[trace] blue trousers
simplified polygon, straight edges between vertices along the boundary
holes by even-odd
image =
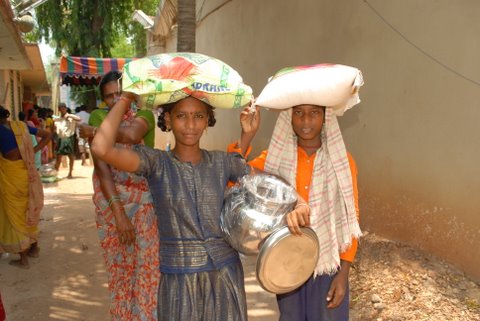
[[[349,321],[349,291],[348,286],[346,294],[341,304],[336,309],[327,308],[327,303],[326,299],[329,288],[334,276],[326,275],[322,275],[315,278],[311,277],[304,285],[294,291],[285,294],[277,295],[277,301],[280,313],[280,317],[279,321]]]

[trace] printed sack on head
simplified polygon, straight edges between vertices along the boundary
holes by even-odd
[[[292,67],[282,69],[269,79],[269,81],[261,93],[257,98],[255,104],[263,107],[275,109],[284,109],[303,104],[311,104],[329,107],[333,109],[335,115],[340,116],[347,110],[360,102],[358,91],[363,84],[363,79],[361,71],[356,68],[348,66],[336,64],[321,64],[317,65]]]
[[[151,110],[163,104],[172,103],[191,96],[203,101],[216,108],[240,108],[249,104],[252,97],[252,89],[243,83],[241,76],[232,68],[220,60],[199,53],[166,53],[135,60],[124,65],[123,72],[122,89],[139,95],[142,108]]]

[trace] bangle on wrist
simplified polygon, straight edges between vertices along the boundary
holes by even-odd
[[[121,200],[119,196],[117,195],[113,195],[115,196],[110,197],[107,202],[108,202],[108,205],[110,208],[113,203]]]
[[[120,101],[124,101],[126,104],[121,106],[115,107],[118,108],[124,108],[124,113],[127,113],[128,110],[130,110],[130,108],[132,100],[124,96],[120,96],[116,102],[115,105],[117,105]]]
[[[131,104],[132,101],[133,100],[125,96],[120,96],[118,100],[120,101],[124,101],[128,104]]]

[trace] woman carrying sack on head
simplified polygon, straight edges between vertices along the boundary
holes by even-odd
[[[282,177],[295,187],[299,195],[308,202],[308,206],[302,206],[287,214],[286,218],[291,234],[302,235],[300,227],[309,226],[316,232],[320,243],[319,258],[314,273],[307,282],[297,289],[288,293],[277,295],[281,321],[347,321],[349,317],[349,301],[348,278],[350,266],[354,259],[358,243],[357,239],[361,234],[358,222],[359,209],[358,204],[357,169],[354,159],[346,150],[336,116],[359,102],[358,89],[363,83],[360,72],[352,67],[337,65],[318,65],[316,66],[304,66],[280,71],[268,84],[257,99],[257,105],[282,110],[277,120],[268,149],[256,158],[249,162],[251,166]],[[240,116],[244,119],[250,119],[251,126],[247,137],[243,137],[241,148],[246,150],[258,127],[246,109]],[[231,152],[239,151],[239,147],[234,143],[227,148]]]

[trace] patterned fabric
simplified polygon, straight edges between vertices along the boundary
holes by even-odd
[[[311,208],[311,226],[316,232],[320,242],[319,260],[315,269],[315,275],[332,274],[336,272],[340,265],[340,259],[339,254],[351,247],[352,237],[358,238],[361,234],[356,214],[352,183],[352,178],[346,151],[336,117],[330,108],[326,108],[325,122],[322,131],[322,147],[317,152],[314,165],[312,182],[309,197],[309,204]],[[292,128],[291,121],[292,108],[280,112],[269,147],[264,171],[280,175],[285,178],[292,186],[296,186],[297,160],[297,138]]]
[[[48,161],[54,157],[54,147],[53,143],[53,139],[49,141],[49,142],[42,150],[42,164],[44,164],[48,163]],[[50,133],[54,133],[54,123],[52,119],[53,118],[46,118],[42,123],[42,128]]]
[[[160,284],[159,293],[159,308],[158,313],[160,321],[176,321],[180,320],[199,321],[247,321],[246,297],[244,286],[244,276],[241,262],[237,261],[226,266],[218,270],[195,273],[163,274]]]
[[[43,187],[41,183],[39,175],[35,168],[32,141],[25,123],[17,121],[11,121],[10,126],[15,135],[17,146],[23,159],[12,161],[8,160],[0,156],[0,252],[19,253],[28,248],[33,243],[37,241],[38,235],[38,224],[40,217],[40,213],[43,207]]]
[[[35,166],[37,170],[40,168],[41,164],[41,151],[37,151],[34,155],[35,159],[34,160]],[[35,148],[38,144],[35,134],[31,134],[30,132],[30,136],[32,141],[32,147]],[[27,121],[27,126],[31,127],[35,127],[34,123],[31,121]]]
[[[190,96],[202,101],[215,108],[238,108],[248,105],[252,98],[252,90],[248,85],[244,84],[241,76],[231,67],[218,59],[197,53],[187,52],[177,52],[173,53],[164,53],[141,58],[123,65],[122,90],[134,93],[138,96],[142,108],[152,110],[161,105],[173,103]]]
[[[316,154],[308,156],[306,152],[301,147],[297,147],[297,164],[296,187],[297,193],[307,201],[309,200],[309,192],[315,159]],[[358,172],[355,161],[351,155],[347,151],[347,155],[351,172],[352,178],[354,198],[358,220],[360,214],[358,200],[358,187],[357,180]],[[353,262],[358,248],[358,239],[354,238],[352,240],[352,246],[347,251],[340,253],[340,259],[344,261]],[[266,149],[261,154],[248,162],[249,165],[264,172],[265,166],[265,162],[268,152]],[[227,151],[240,153],[241,151],[236,142],[229,144],[227,150]],[[245,156],[248,157],[249,151],[251,148],[250,146]]]
[[[110,314],[112,320],[122,321],[126,320],[153,321],[157,320],[157,293],[160,276],[159,265],[159,241],[155,214],[152,202],[152,198],[145,178],[130,173],[122,172],[112,168],[112,176],[126,213],[135,228],[136,239],[134,244],[129,246],[120,243],[116,229],[114,216],[100,188],[100,181],[94,172],[93,178],[94,190],[93,201],[96,207],[96,220],[101,246],[104,252],[104,257],[109,278],[108,282],[111,298]],[[133,120],[133,116],[129,113],[127,118],[122,124],[127,124]],[[132,148],[127,145],[121,145],[126,148]]]
[[[164,320],[188,320],[195,321],[246,320],[245,293],[243,283],[243,273],[241,269],[238,253],[225,242],[220,226],[220,215],[224,197],[224,192],[228,181],[236,181],[249,172],[249,167],[240,155],[221,152],[209,152],[202,149],[202,161],[197,164],[182,162],[171,152],[161,151],[138,145],[135,148],[140,157],[139,173],[147,178],[152,194],[159,222],[159,229],[161,246],[160,251],[162,278],[159,295],[159,319]]]
[[[143,138],[143,144],[152,148],[154,147],[155,139],[155,128],[156,126],[155,117],[152,111],[144,110],[139,110],[135,113],[135,117],[144,119],[147,123],[149,128],[147,132]],[[89,120],[89,125],[92,126],[99,127],[108,114],[109,109],[95,109],[91,114]]]
[[[35,227],[38,225],[40,218],[40,213],[44,205],[44,199],[43,186],[39,174],[36,169],[34,152],[31,139],[26,125],[24,122],[16,121],[11,121],[10,125],[16,137],[18,148],[26,167],[28,175],[28,208],[26,218],[27,227]]]
[[[137,58],[105,58],[85,57],[63,56],[60,59],[60,70],[59,70],[63,85],[98,85],[103,75],[111,71],[121,71],[124,64]]]
[[[74,146],[75,138],[76,137],[72,136],[71,137],[61,138],[58,139],[57,144],[57,148],[56,153],[60,155],[69,155],[74,153]]]

